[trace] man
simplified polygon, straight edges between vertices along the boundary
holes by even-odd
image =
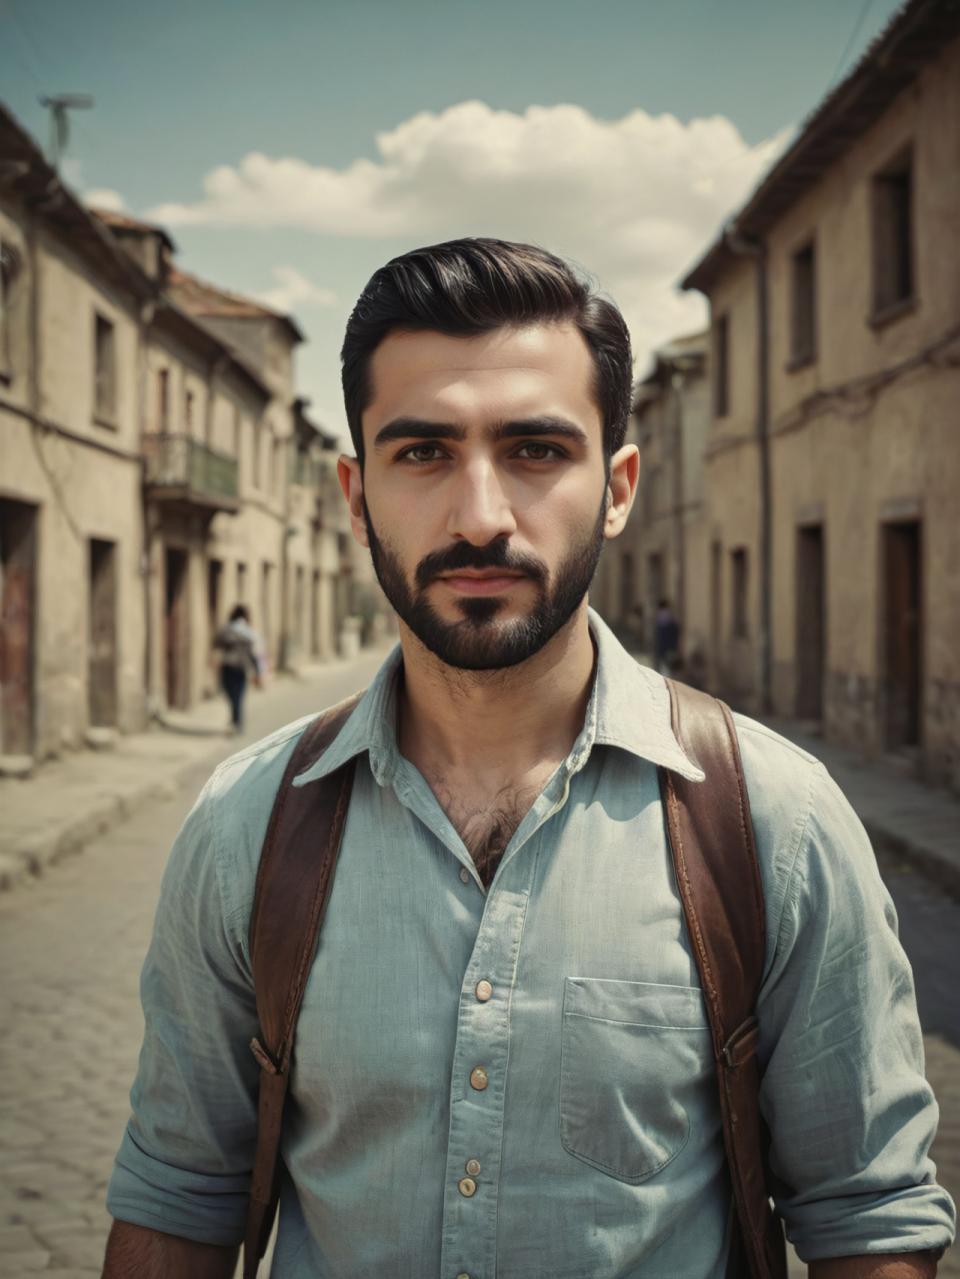
[[[718,1279],[726,1273],[731,1207],[706,1014],[671,870],[655,769],[703,779],[672,733],[663,678],[634,664],[586,602],[602,543],[622,532],[637,487],[638,450],[622,444],[630,401],[630,342],[621,316],[555,257],[529,246],[470,239],[409,253],[376,272],[349,321],[343,352],[343,388],[356,456],[338,464],[356,538],[370,549],[381,585],[400,617],[400,642],[335,742],[295,783],[305,787],[354,756],[358,763],[336,878],[300,1016],[282,1152],[284,1168],[274,1279],[405,1277],[412,1279]],[[953,1210],[927,1156],[937,1111],[925,1079],[911,977],[865,833],[820,764],[765,728],[741,716],[738,730],[752,802],[767,905],[767,969],[759,1009],[763,1094],[778,1208],[816,1279],[929,1277],[952,1232]],[[254,1142],[257,1066],[246,1045],[257,1032],[247,938],[258,855],[281,773],[307,720],[298,721],[221,765],[191,812],[172,853],[142,983],[146,1030],[132,1113],[111,1184],[107,1279],[220,1279],[231,1274],[243,1224]]]
[[[259,687],[261,676],[261,668],[259,654],[260,640],[250,624],[249,610],[242,604],[237,604],[231,611],[228,622],[219,628],[213,640],[213,647],[220,653],[220,683],[230,705],[232,731],[236,734],[243,732],[244,712],[244,702],[248,671],[252,672],[254,683]]]

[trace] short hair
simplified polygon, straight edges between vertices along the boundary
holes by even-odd
[[[231,611],[229,619],[232,622],[241,619],[249,623],[250,619],[249,611],[245,605],[237,603]]]
[[[488,238],[464,238],[414,250],[392,260],[375,272],[361,294],[349,318],[341,352],[342,382],[347,420],[358,461],[365,462],[361,419],[372,398],[370,362],[375,349],[392,331],[432,331],[454,336],[478,336],[505,326],[572,321],[583,336],[592,354],[595,370],[593,393],[603,419],[603,449],[606,460],[623,444],[631,405],[632,361],[629,332],[619,309],[562,259],[537,246]]]

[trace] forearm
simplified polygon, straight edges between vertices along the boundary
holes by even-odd
[[[937,1269],[937,1262],[930,1253],[895,1253],[844,1257],[811,1262],[809,1268],[810,1279],[934,1279]]]
[[[102,1279],[232,1279],[237,1264],[238,1248],[199,1243],[121,1221],[115,1221],[108,1239]]]

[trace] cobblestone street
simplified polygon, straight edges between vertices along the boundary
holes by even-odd
[[[0,964],[5,975],[2,1005],[4,1093],[0,1122],[0,1197],[0,1275],[12,1278],[46,1271],[67,1279],[99,1274],[108,1219],[102,1202],[111,1164],[128,1112],[128,1094],[141,1035],[137,980],[147,942],[162,869],[173,834],[215,759],[233,751],[236,744],[225,739],[211,744],[210,760],[198,763],[190,782],[174,799],[155,799],[122,824],[26,888],[0,896]],[[914,963],[926,1036],[928,1070],[942,1103],[941,1131],[936,1152],[943,1180],[955,1198],[960,1190],[960,1001],[946,957],[960,934],[960,907],[896,861],[883,857],[884,870],[898,904],[905,943]],[[266,695],[250,697],[250,739],[308,711],[336,700],[366,683],[381,658],[379,653],[300,681],[278,682]],[[960,1266],[946,1257],[940,1275],[960,1276]]]

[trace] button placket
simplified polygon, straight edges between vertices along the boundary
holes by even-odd
[[[463,979],[451,1080],[449,1135],[442,1238],[441,1274],[456,1275],[465,1262],[475,1277],[496,1272],[496,1235],[499,1164],[503,1135],[505,1080],[508,1051],[510,997],[525,914],[537,859],[537,848],[529,848],[530,855],[515,862],[507,875],[500,875],[496,887],[490,890],[472,955]],[[522,878],[515,868],[522,867]]]

